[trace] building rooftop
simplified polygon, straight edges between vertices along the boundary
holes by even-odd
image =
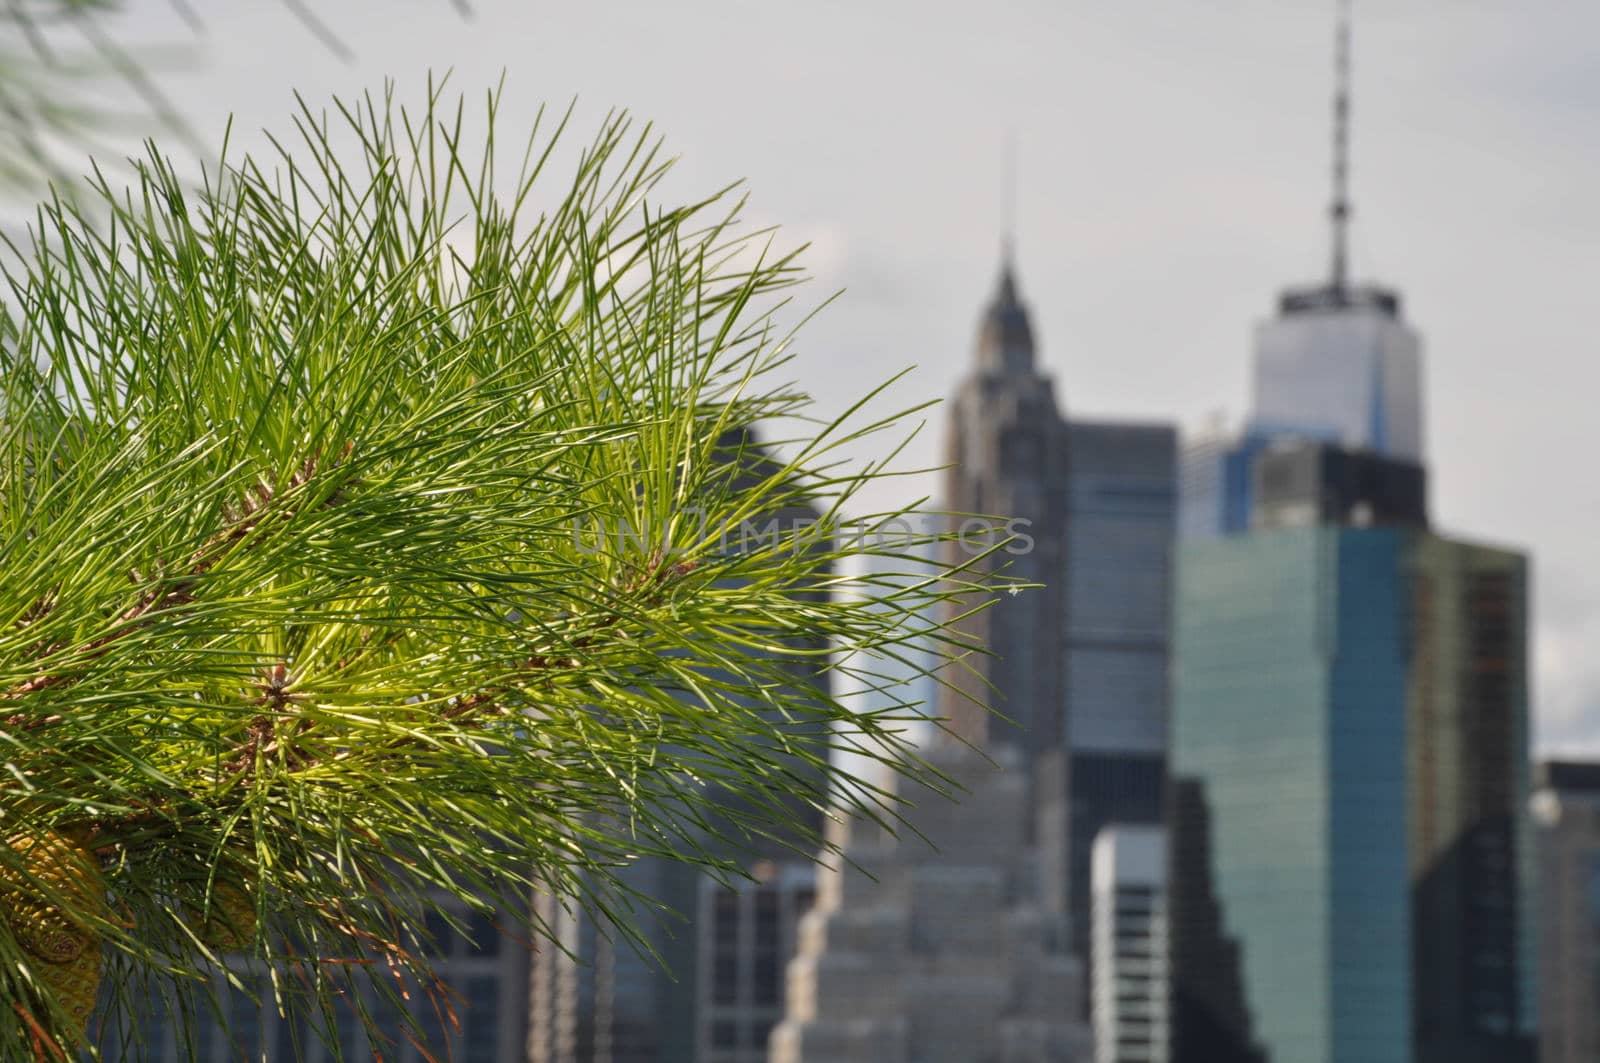
[[[1398,320],[1401,316],[1402,306],[1401,297],[1397,291],[1373,285],[1350,285],[1325,283],[1313,286],[1288,289],[1279,296],[1279,311],[1284,316],[1352,309],[1376,309],[1385,316]]]
[[[1551,760],[1538,763],[1534,768],[1533,788],[1537,790],[1544,789],[1570,793],[1600,794],[1600,762],[1559,761]]]

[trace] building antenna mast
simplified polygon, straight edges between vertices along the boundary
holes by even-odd
[[[1329,210],[1332,231],[1331,286],[1335,292],[1345,292],[1348,281],[1348,231],[1352,208],[1349,196],[1351,96],[1351,74],[1352,0],[1337,0],[1337,13],[1333,115],[1332,199]]]
[[[1014,130],[1008,130],[1006,135],[1002,192],[1002,257],[1008,269],[1014,261],[1015,249],[1015,226],[1017,171],[1017,160],[1016,135]]]

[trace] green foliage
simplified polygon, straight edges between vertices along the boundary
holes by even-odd
[[[947,659],[967,649],[924,620],[942,600],[985,593],[986,576],[924,575],[914,538],[832,537],[786,522],[771,536],[770,517],[814,510],[826,526],[885,470],[841,463],[839,448],[874,432],[901,441],[907,414],[822,420],[782,374],[789,355],[773,320],[801,270],[736,221],[740,203],[725,190],[680,207],[655,202],[668,165],[653,134],[613,115],[563,176],[548,173],[571,140],[541,118],[510,181],[497,184],[494,93],[472,153],[464,110],[431,90],[426,114],[408,114],[386,98],[302,113],[272,159],[223,158],[194,189],[152,148],[126,191],[101,176],[85,193],[41,207],[29,246],[11,248],[8,307],[0,321],[0,831],[0,887],[25,890],[105,949],[106,986],[95,1029],[111,1029],[145,995],[215,976],[215,945],[240,937],[273,980],[275,1004],[329,1034],[341,987],[367,976],[386,995],[430,990],[424,918],[450,898],[515,921],[507,931],[539,940],[529,891],[543,888],[597,907],[627,896],[613,876],[632,859],[661,853],[734,874],[729,845],[768,835],[809,853],[819,843],[794,812],[838,800],[862,814],[893,815],[889,797],[864,780],[829,773],[831,748],[868,749],[895,770],[936,783],[900,737],[911,708],[859,714],[812,681],[832,661],[865,675],[916,643]],[[80,1039],[15,925],[0,923],[0,1052],[47,1059],[48,1042]],[[98,857],[103,888],[24,855],[75,845]],[[849,555],[877,553],[904,571],[860,584],[841,570]],[[748,428],[779,434],[776,458],[750,452]]]

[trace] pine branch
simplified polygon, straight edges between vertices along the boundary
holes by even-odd
[[[788,379],[788,333],[777,324],[803,274],[737,223],[742,202],[726,190],[675,206],[657,203],[667,170],[655,135],[613,115],[560,178],[548,173],[568,120],[537,126],[513,178],[496,161],[497,93],[487,97],[481,150],[469,157],[462,108],[432,85],[422,114],[373,96],[302,114],[271,159],[222,157],[198,193],[153,151],[126,190],[99,174],[78,197],[45,203],[29,240],[0,256],[11,297],[0,303],[0,895],[0,943],[0,1044],[77,1052],[98,1040],[138,1057],[137,1007],[146,996],[213,991],[220,953],[237,946],[271,975],[273,1006],[331,1037],[350,999],[370,1039],[425,1036],[406,994],[450,1002],[428,967],[427,918],[456,904],[487,913],[529,945],[556,945],[526,898],[543,889],[634,934],[625,869],[651,855],[734,876],[753,841],[817,853],[826,806],[895,823],[897,797],[830,764],[846,748],[939,789],[943,785],[903,736],[915,704],[865,711],[825,683],[829,667],[891,683],[926,652],[930,671],[975,649],[929,616],[981,607],[1006,582],[981,558],[932,574],[919,558],[942,539],[936,530],[875,542],[835,526],[890,469],[840,464],[841,449],[914,423],[870,407],[823,419]],[[38,923],[97,959],[106,999],[90,1031],[63,968],[30,948]],[[928,516],[904,509],[874,519],[929,525]],[[844,570],[865,559],[888,571],[862,578]],[[172,1020],[186,1027],[201,1012],[185,1003]],[[788,442],[759,448],[756,430]]]

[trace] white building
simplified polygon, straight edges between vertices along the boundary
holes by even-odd
[[[1165,905],[1166,871],[1166,834],[1161,827],[1114,825],[1104,828],[1096,837],[1092,854],[1091,931],[1092,935],[1091,1014],[1096,1048],[1095,1063],[1167,1063],[1169,1052],[1167,929]]]

